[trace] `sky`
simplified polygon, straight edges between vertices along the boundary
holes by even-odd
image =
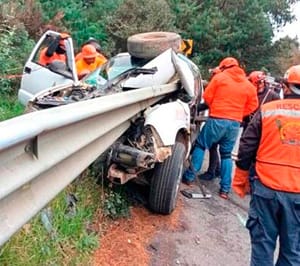
[[[294,15],[295,15],[297,20],[295,20],[292,24],[288,24],[284,27],[281,28],[278,32],[274,31],[275,37],[274,35],[274,40],[277,40],[283,37],[288,36],[292,38],[298,37],[299,41],[300,39],[300,2],[298,2],[292,7],[292,11]]]

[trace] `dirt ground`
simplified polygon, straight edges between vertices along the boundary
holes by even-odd
[[[247,210],[249,198],[241,200],[234,195],[230,194],[230,200],[221,199],[218,195],[219,185],[218,186],[219,178],[212,181],[201,182],[209,189],[213,197],[209,199],[190,199],[184,196],[180,192],[178,204],[174,212],[170,215],[166,216],[153,214],[144,207],[133,207],[131,210],[131,218],[119,220],[111,225],[105,236],[101,240],[100,247],[95,253],[93,257],[93,265],[120,265],[141,266],[145,265],[156,266],[180,265],[211,266],[225,265],[238,266],[249,265],[250,247],[248,232],[244,226],[247,216]],[[181,190],[189,188],[181,183]],[[196,184],[193,189],[199,189]]]
[[[218,181],[205,183],[212,193],[212,199],[189,199],[181,196],[183,206],[179,218],[179,230],[173,232],[165,231],[158,231],[151,240],[152,245],[156,246],[156,250],[152,252],[151,263],[148,265],[178,265],[221,266],[225,265],[238,266],[249,265],[250,251],[250,243],[247,229],[244,226],[247,216],[246,209],[248,205],[248,200],[241,201],[232,195],[229,201],[221,199],[218,195]],[[164,258],[168,258],[165,264],[159,262]]]

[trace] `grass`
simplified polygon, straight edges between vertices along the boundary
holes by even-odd
[[[93,251],[99,247],[99,242],[101,235],[105,232],[109,218],[116,219],[129,216],[129,205],[125,195],[123,189],[112,190],[96,184],[95,176],[91,166],[78,178],[62,192],[45,208],[8,241],[0,250],[0,265],[8,266],[63,265],[90,265]]]
[[[0,94],[0,121],[3,121],[22,114],[24,112],[24,108],[20,103],[16,101],[16,97],[12,96],[4,95]]]
[[[88,265],[91,263],[92,253],[99,245],[99,239],[105,230],[109,218],[115,219],[129,215],[129,205],[125,195],[123,189],[113,190],[102,185],[96,185],[96,177],[102,169],[98,168],[101,163],[94,163],[61,193],[27,224],[22,227],[9,241],[0,248],[0,265],[9,266],[61,265]],[[24,107],[17,102],[16,96],[8,96],[6,93],[0,100],[0,121],[8,119],[23,113]]]
[[[41,212],[27,224],[0,249],[0,265],[15,265],[13,266],[24,265],[88,265],[91,256],[91,252],[98,247],[99,232],[94,224],[95,217],[100,211],[100,198],[101,191],[100,187],[95,187],[95,178],[86,175],[73,183],[64,191],[60,194]],[[77,200],[75,206],[71,208],[66,199],[71,195],[75,195]]]

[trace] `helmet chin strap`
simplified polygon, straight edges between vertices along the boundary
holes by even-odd
[[[292,92],[298,95],[300,95],[300,84],[289,84],[288,87]]]

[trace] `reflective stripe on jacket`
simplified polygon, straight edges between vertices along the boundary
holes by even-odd
[[[300,101],[297,99],[286,99],[269,102],[261,107],[262,126],[261,137],[256,159],[256,171],[262,183],[268,187],[277,190],[289,192],[300,192]]]
[[[203,97],[205,101],[209,107],[210,112],[210,116],[220,118],[228,119],[237,121],[241,122],[243,117],[250,114],[256,110],[258,106],[258,102],[256,89],[247,79],[244,71],[239,67],[236,66],[226,69],[219,73],[213,76],[213,77],[206,87]]]

